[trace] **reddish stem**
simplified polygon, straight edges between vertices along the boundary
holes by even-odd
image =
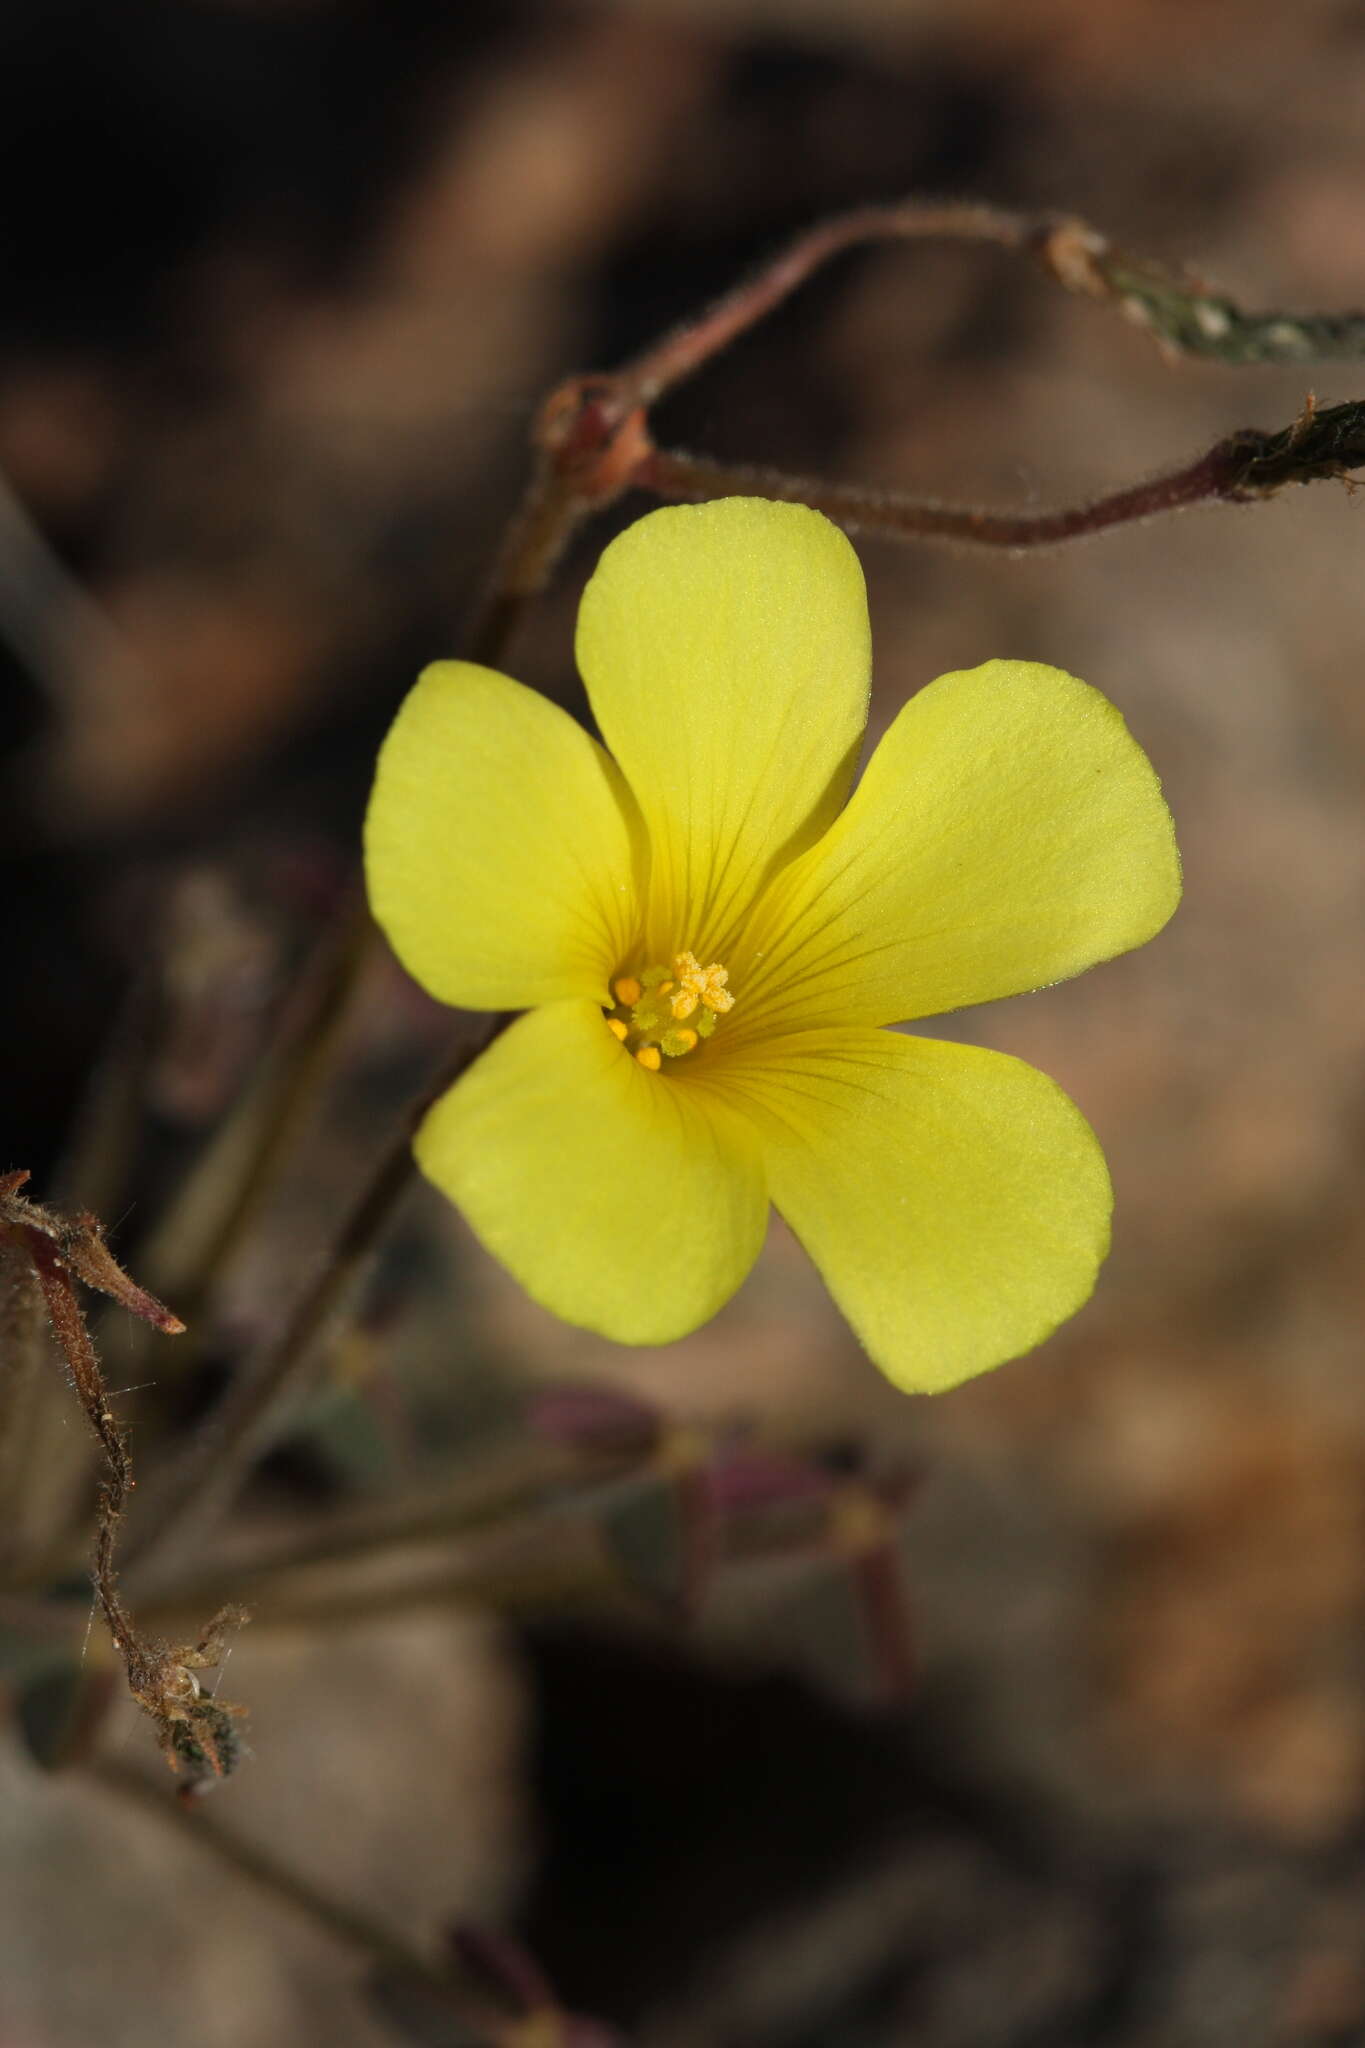
[[[806,503],[849,530],[905,538],[939,539],[1011,550],[1048,546],[1191,505],[1228,497],[1245,462],[1237,458],[1235,441],[1222,442],[1184,468],[1081,505],[1038,514],[990,511],[911,498],[894,492],[790,476],[764,468],[724,464],[672,450],[654,450],[637,471],[636,482],[666,499],[694,501],[735,494]]]
[[[638,405],[648,406],[761,320],[835,255],[862,244],[899,239],[954,241],[991,244],[1016,252],[1045,234],[1053,223],[985,205],[969,203],[934,205],[905,201],[886,205],[868,205],[834,217],[801,234],[762,269],[722,296],[695,321],[682,325],[621,369],[614,380],[620,393]]]

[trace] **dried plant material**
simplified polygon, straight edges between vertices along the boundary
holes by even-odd
[[[83,1211],[71,1219],[31,1201],[19,1192],[30,1178],[26,1169],[0,1176],[0,1227],[34,1244],[37,1238],[45,1239],[53,1249],[43,1257],[51,1270],[68,1269],[87,1285],[113,1298],[123,1307],[169,1335],[182,1334],[185,1327],[178,1317],[153,1295],[136,1285],[117,1263],[105,1242],[102,1227],[94,1216]],[[45,1285],[50,1314],[53,1300]]]
[[[182,1333],[184,1325],[166,1306],[131,1280],[109,1252],[97,1219],[85,1213],[70,1219],[21,1195],[29,1174],[19,1171],[0,1177],[0,1238],[27,1255],[82,1407],[99,1444],[105,1461],[99,1484],[92,1576],[98,1601],[123,1664],[132,1696],[154,1722],[172,1769],[185,1769],[190,1785],[229,1775],[243,1755],[235,1722],[245,1709],[203,1694],[196,1673],[221,1662],[226,1631],[248,1619],[243,1609],[224,1606],[193,1643],[171,1647],[143,1635],[119,1593],[115,1558],[118,1534],[134,1482],[126,1436],[109,1403],[98,1359],[74,1286],[73,1274],[168,1334]]]
[[[0,1560],[9,1567],[24,1555],[25,1543],[24,1517],[18,1507],[22,1476],[30,1460],[33,1430],[47,1343],[43,1296],[25,1247],[0,1228],[0,1498],[7,1506],[0,1528]]]

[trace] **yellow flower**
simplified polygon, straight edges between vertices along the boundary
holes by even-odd
[[[807,507],[739,498],[652,512],[607,547],[579,611],[577,659],[609,753],[550,701],[495,672],[455,661],[429,667],[404,703],[382,750],[365,832],[370,901],[403,963],[435,997],[463,1008],[526,1010],[428,1114],[416,1138],[418,1163],[534,1298],[565,1319],[635,1345],[668,1342],[704,1323],[742,1283],[763,1241],[770,1200],[794,1228],[874,1361],[903,1388],[938,1391],[1034,1346],[1087,1299],[1107,1248],[1112,1194],[1091,1129],[1056,1084],[1018,1059],[882,1028],[1052,983],[1151,938],[1175,910],[1181,884],[1172,824],[1151,765],[1103,696],[1056,669],[1005,660],[939,678],[904,705],[849,796],[868,704],[869,634],[863,578],[848,540]]]

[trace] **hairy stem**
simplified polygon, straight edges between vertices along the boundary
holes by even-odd
[[[92,1570],[95,1591],[132,1696],[156,1724],[160,1741],[174,1766],[187,1765],[193,1782],[230,1773],[242,1752],[232,1721],[241,1710],[202,1695],[195,1672],[219,1662],[225,1627],[247,1619],[239,1608],[224,1609],[193,1641],[177,1648],[149,1639],[122,1600],[116,1569],[117,1540],[134,1481],[125,1435],[109,1404],[97,1353],[89,1334],[73,1276],[112,1296],[168,1334],[184,1329],[172,1312],[129,1278],[109,1253],[97,1220],[86,1212],[72,1218],[32,1202],[20,1192],[29,1176],[20,1170],[0,1177],[0,1237],[26,1254],[79,1401],[102,1452]]]
[[[0,1506],[0,1572],[9,1575],[22,1570],[30,1544],[29,1517],[26,1508],[33,1463],[33,1441],[41,1398],[48,1340],[43,1297],[28,1249],[0,1231]]]
[[[466,636],[469,660],[495,668],[505,660],[526,613],[548,582],[572,536],[591,507],[549,461],[540,460],[509,526],[485,595]]]
[[[1011,551],[1055,544],[1222,495],[1215,485],[1221,466],[1204,455],[1186,469],[1084,505],[1041,514],[996,512],[915,498],[894,491],[791,476],[765,468],[723,464],[677,451],[659,450],[647,465],[640,482],[668,500],[697,500],[738,493],[808,504],[849,531],[902,539],[942,540]]]
[[[928,539],[1014,551],[1050,546],[1201,503],[1234,502],[1271,495],[1290,484],[1343,478],[1365,462],[1365,401],[1351,401],[1329,409],[1310,408],[1287,428],[1270,432],[1248,428],[1228,437],[1180,468],[1082,504],[1041,513],[1008,512],[949,505],[888,490],[792,476],[765,468],[726,464],[674,450],[655,450],[642,462],[636,481],[667,499],[692,501],[741,492],[810,505],[850,531],[907,539]]]
[[[989,244],[1011,251],[1026,249],[1052,225],[1050,221],[986,205],[909,202],[864,206],[822,222],[800,234],[764,265],[725,294],[695,320],[682,324],[617,372],[614,381],[632,402],[646,407],[687,378],[778,307],[793,292],[833,258],[856,246],[901,239]]]
[[[614,381],[622,396],[647,407],[764,318],[833,258],[855,247],[898,240],[973,243],[1031,256],[1049,277],[1069,291],[1109,303],[1173,353],[1203,356],[1231,366],[1365,359],[1365,313],[1291,315],[1280,311],[1253,313],[1195,279],[1146,258],[1130,256],[1080,218],[1046,213],[1025,213],[974,203],[946,204],[908,200],[857,208],[808,228],[695,320],[686,322],[618,371]]]

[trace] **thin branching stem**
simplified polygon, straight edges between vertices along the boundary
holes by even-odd
[[[165,1216],[140,1250],[137,1263],[168,1293],[174,1293],[188,1322],[199,1316],[212,1286],[248,1234],[278,1168],[298,1136],[332,1062],[371,950],[374,931],[358,881],[320,938],[280,1017],[279,1025],[250,1082]]]
[[[93,693],[120,690],[144,696],[149,686],[145,668],[133,646],[65,565],[6,477],[0,474],[0,632],[44,690],[58,716],[70,723],[86,712]],[[17,777],[10,786],[14,796],[22,801],[26,783]]]
[[[417,1977],[445,1982],[431,1960],[401,1937],[323,1889],[301,1871],[285,1863],[222,1822],[198,1799],[192,1806],[168,1800],[160,1788],[132,1764],[107,1756],[90,1767],[86,1776],[113,1796],[154,1816],[183,1839],[197,1843],[270,1898],[297,1911],[348,1948],[385,1967],[397,1967]]]
[[[591,508],[591,499],[581,496],[567,477],[542,456],[538,461],[524,495],[509,524],[488,588],[465,638],[470,660],[495,668],[505,660],[529,608],[544,588],[573,536]]]
[[[1009,251],[1027,249],[1053,228],[1052,218],[1031,216],[987,205],[907,201],[883,205],[867,205],[828,219],[797,236],[764,265],[723,295],[698,318],[680,325],[616,372],[614,380],[625,400],[645,407],[694,374],[741,335],[772,313],[786,298],[835,257],[855,247],[901,239],[993,245]]]
[[[1049,277],[1069,291],[1109,303],[1171,353],[1202,356],[1232,366],[1365,359],[1365,313],[1294,314],[1280,311],[1250,312],[1202,282],[1146,257],[1130,255],[1080,218],[1044,212],[1026,213],[982,204],[905,201],[855,208],[806,229],[695,320],[682,324],[617,372],[614,381],[622,398],[646,408],[768,315],[831,260],[855,247],[902,240],[985,245],[1032,257]]]
[[[0,1505],[0,1572],[12,1576],[24,1564],[30,1535],[26,1506],[33,1465],[33,1441],[41,1400],[48,1339],[43,1296],[27,1246],[0,1234]]]
[[[501,1453],[485,1452],[476,1466],[445,1487],[383,1500],[333,1516],[249,1549],[235,1550],[225,1559],[168,1584],[160,1598],[178,1609],[208,1607],[239,1597],[255,1599],[262,1588],[302,1572],[384,1555],[392,1551],[502,1529],[514,1518],[530,1515],[568,1490],[599,1484],[629,1468],[632,1456],[584,1452],[520,1436]]]
[[[1222,464],[1206,455],[1181,470],[1088,503],[1045,513],[1004,512],[949,505],[888,490],[792,476],[766,468],[729,465],[677,451],[659,450],[649,461],[640,481],[665,499],[694,501],[738,493],[810,504],[848,531],[901,539],[936,540],[1013,551],[1049,546],[1224,495],[1216,486]]]
[[[1151,335],[1168,355],[1195,354],[1231,365],[1365,358],[1365,314],[1251,313],[1196,280],[1142,257],[1129,256],[1088,224],[1071,216],[1019,212],[981,204],[905,202],[860,207],[807,229],[695,319],[683,323],[615,371],[572,378],[546,399],[534,428],[535,470],[501,553],[491,590],[474,632],[475,658],[492,663],[504,652],[529,602],[543,589],[573,534],[587,517],[637,487],[674,499],[748,491],[810,503],[851,529],[910,538],[946,539],[1022,552],[1202,502],[1263,494],[1287,482],[1343,473],[1365,457],[1338,454],[1319,467],[1302,457],[1276,466],[1269,443],[1294,442],[1302,423],[1279,435],[1237,434],[1178,470],[1115,491],[1087,504],[1038,515],[948,505],[886,490],[833,484],[656,448],[650,430],[650,407],[770,314],[829,261],[853,248],[900,239],[986,245],[1029,257],[1066,291],[1109,304]],[[1359,441],[1354,422],[1343,440]]]
[[[906,539],[925,539],[1018,552],[1048,547],[1198,504],[1243,501],[1272,494],[1288,485],[1343,478],[1365,462],[1365,402],[1353,401],[1327,409],[1311,407],[1287,428],[1269,432],[1248,428],[1224,439],[1183,466],[1092,501],[1041,513],[1001,511],[950,505],[889,490],[787,475],[767,468],[730,465],[674,450],[655,450],[641,466],[637,481],[666,499],[697,501],[740,492],[810,505],[850,531]]]
[[[462,1074],[508,1020],[501,1018],[463,1049],[438,1080],[407,1113],[351,1207],[331,1249],[277,1337],[243,1367],[217,1408],[203,1421],[164,1480],[128,1547],[128,1562],[147,1569],[151,1558],[192,1527],[205,1527],[232,1498],[259,1451],[278,1403],[311,1366],[316,1346],[343,1307],[344,1300],[416,1175],[411,1138],[429,1104]]]
[[[361,1580],[311,1591],[295,1585],[253,1587],[252,1623],[254,1633],[338,1630],[393,1620],[403,1615],[449,1608],[475,1613],[527,1617],[576,1610],[600,1615],[604,1609],[639,1615],[643,1602],[586,1531],[579,1542],[566,1542],[561,1531],[549,1542],[543,1525],[536,1530],[536,1543],[518,1556],[447,1564],[372,1583]],[[174,1629],[184,1624],[189,1610],[178,1601],[148,1607],[148,1615],[159,1628]]]
[[[19,1170],[0,1177],[0,1238],[27,1256],[72,1385],[101,1452],[92,1572],[96,1596],[124,1670],[131,1695],[156,1724],[160,1740],[174,1766],[187,1765],[193,1781],[229,1773],[241,1754],[233,1723],[240,1709],[202,1694],[196,1672],[220,1662],[227,1628],[247,1619],[236,1606],[222,1611],[190,1642],[174,1648],[146,1635],[121,1596],[116,1561],[119,1535],[134,1481],[126,1436],[112,1408],[75,1284],[78,1277],[170,1335],[184,1330],[174,1313],[130,1278],[110,1255],[97,1219],[87,1212],[72,1217],[33,1202],[21,1192],[29,1176]]]

